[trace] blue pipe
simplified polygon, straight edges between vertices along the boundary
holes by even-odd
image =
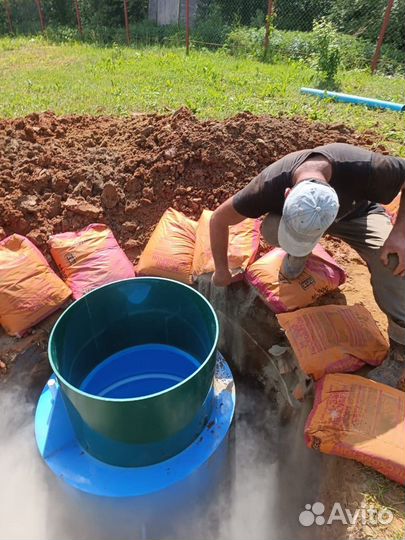
[[[341,93],[303,87],[300,90],[302,94],[314,95],[323,98],[330,98],[336,100],[334,101],[364,105],[370,107],[388,109],[399,112],[405,112],[405,103],[397,103],[385,101],[369,98]]]

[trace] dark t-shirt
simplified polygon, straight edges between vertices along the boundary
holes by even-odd
[[[366,150],[362,148],[342,143],[334,143],[312,149],[294,152],[277,161],[266,168],[244,188],[234,196],[233,204],[236,211],[246,217],[255,218],[270,212],[281,215],[285,199],[285,189],[293,187],[293,175],[297,168],[309,158],[315,155],[321,155],[327,158],[332,167],[332,174],[330,184],[336,191],[340,202],[340,207],[337,219],[347,219],[359,214],[377,206],[369,203],[389,204],[399,192],[405,183],[405,159],[388,156]]]

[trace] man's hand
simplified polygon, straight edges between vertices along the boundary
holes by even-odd
[[[385,266],[387,266],[389,262],[389,255],[392,254],[397,255],[398,259],[398,264],[394,270],[393,268],[393,274],[401,277],[405,277],[405,231],[400,230],[398,227],[394,227],[392,231],[386,241],[381,251],[380,259]]]
[[[212,280],[215,286],[220,287],[225,287],[231,284],[232,280],[232,275],[228,268],[224,268],[226,269],[216,269],[213,275]]]
[[[214,284],[219,287],[227,287],[233,280],[231,273],[228,267],[228,254],[229,226],[239,223],[246,218],[239,214],[233,207],[233,198],[231,197],[213,212],[210,222],[210,237],[211,249],[215,266],[215,271],[212,280]]]

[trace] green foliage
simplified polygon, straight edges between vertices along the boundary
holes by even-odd
[[[243,27],[239,26],[230,31],[225,40],[224,49],[232,55],[235,56],[244,56],[259,59],[263,57],[263,46],[265,34],[265,27],[258,28]]]
[[[8,34],[9,30],[8,26],[6,13],[5,11],[5,7],[4,3],[0,2],[0,34],[4,35]]]
[[[313,47],[313,42],[311,38],[311,34],[307,32],[302,32],[282,31],[276,30],[273,34],[270,41],[270,47],[272,50],[275,58],[280,61],[285,61],[292,60],[296,61],[303,60],[308,60],[314,52]]]
[[[200,0],[197,13],[197,20],[206,20],[214,10],[219,14],[224,23],[231,26],[238,25],[256,25],[260,19],[264,24],[264,18],[267,11],[267,0]]]
[[[269,56],[266,61],[278,62],[301,61],[314,66],[314,57],[317,57],[318,50],[312,34],[307,32],[294,32],[274,30],[270,35]],[[348,70],[355,69],[369,70],[375,47],[373,43],[350,35],[338,34],[336,39],[340,53],[340,67]],[[265,30],[246,27],[238,27],[229,32],[223,49],[234,56],[263,59],[263,43]],[[404,56],[402,52],[389,45],[383,45],[381,58],[378,71],[383,74],[393,76],[405,76]]]
[[[328,15],[340,31],[358,36],[376,42],[387,5],[387,0],[373,0],[372,5],[370,4],[370,0],[337,0],[331,4],[331,8]],[[395,0],[385,42],[394,46],[398,49],[405,51],[405,0]]]
[[[266,16],[267,18],[266,12],[261,9],[257,9],[253,16],[252,17],[250,22],[250,26],[258,28],[264,27],[266,22]]]
[[[339,32],[343,32],[372,42],[375,46],[381,26],[387,5],[387,0],[344,0],[316,0],[312,2],[308,0],[310,4],[314,5],[319,4],[318,15],[315,8],[313,12],[314,19],[324,16],[334,23]],[[405,0],[396,0],[393,7],[389,26],[385,38],[385,43],[395,49],[405,51]],[[279,28],[291,28],[298,29],[298,27],[293,21],[293,16],[291,16],[290,26],[284,26],[279,23]],[[283,3],[290,5],[292,0],[278,0],[278,4]],[[308,11],[307,14],[304,18],[308,19]]]
[[[283,31],[275,29],[270,33],[269,56],[266,60],[276,62],[301,61],[312,64],[314,56],[317,52],[317,45],[313,38],[313,32]],[[340,55],[340,66],[344,69],[369,69],[376,45],[363,39],[344,34],[337,34],[336,38]],[[251,58],[262,59],[263,55],[264,27],[259,29],[239,26],[230,31],[225,42],[224,49],[234,56],[245,56]],[[389,75],[403,75],[405,70],[403,53],[389,45],[383,45],[381,60],[379,66],[379,72]]]
[[[202,3],[199,7],[200,10],[197,17],[196,23],[192,31],[192,39],[194,43],[202,42],[209,45],[223,45],[230,28],[218,3],[206,4]]]
[[[331,5],[330,17],[339,30],[349,33],[355,33],[363,37],[370,38],[374,40],[377,38],[385,8],[387,4],[387,0],[373,0],[372,7],[369,0],[339,0]]]
[[[276,4],[277,18],[277,26],[279,29],[288,30],[312,31],[313,21],[327,15],[334,0],[277,0]],[[335,0],[338,2],[341,0]]]
[[[84,28],[106,35],[106,40],[110,40],[116,29],[122,27],[124,23],[123,0],[79,0]],[[40,31],[38,13],[34,0],[11,0],[9,3],[11,7],[14,26],[17,33],[31,34]],[[69,26],[72,28],[76,28],[76,16],[73,0],[42,0],[43,9],[47,25],[56,28]],[[147,18],[148,0],[128,0],[129,14],[132,24]],[[0,31],[7,31],[4,6],[0,0]]]
[[[56,25],[67,26],[69,25],[73,27],[75,24],[75,13],[73,7],[73,2],[69,0],[42,0],[42,4],[46,20],[47,25],[51,26]]]
[[[333,24],[322,17],[320,20],[314,23],[312,35],[313,45],[315,50],[312,57],[313,64],[320,77],[320,84],[331,85],[336,85],[336,78],[340,63],[341,58],[337,31]]]
[[[94,27],[84,26],[83,31],[83,36],[80,35],[76,27],[57,25],[59,26],[48,26],[46,36],[48,40],[57,43],[63,43],[79,41],[96,44],[102,46],[116,44],[126,45],[126,34],[124,26],[117,27],[99,26]],[[142,22],[136,22],[130,25],[131,42],[133,46],[138,47],[155,45],[178,46],[185,43],[185,29],[176,25],[159,26],[151,21],[144,21]]]
[[[275,5],[277,16],[277,25],[278,30],[301,31],[311,31],[315,21],[325,17],[337,27],[338,31],[353,35],[375,43],[377,39],[387,4],[387,0],[333,0],[276,0]],[[251,26],[256,27],[263,26],[267,9],[267,0],[200,0],[198,17],[204,19],[215,9],[220,12],[222,20],[227,24],[233,26]],[[405,51],[405,0],[395,0],[389,27],[386,35],[385,42],[395,48]]]

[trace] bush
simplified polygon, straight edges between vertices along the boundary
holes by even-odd
[[[336,27],[332,23],[323,18],[314,23],[312,35],[314,50],[312,57],[312,62],[320,77],[319,83],[330,86],[335,84],[337,74],[340,64],[341,56]]]
[[[131,34],[134,44],[143,45],[159,44],[172,45],[178,45],[185,42],[185,28],[179,28],[178,25],[171,25],[159,26],[151,21],[146,20],[131,25]]]
[[[46,36],[49,40],[57,43],[63,43],[75,41],[80,41],[81,37],[77,29],[78,28],[73,28],[69,26],[51,26],[47,28]]]
[[[313,62],[313,58],[317,51],[317,46],[312,32],[287,31],[273,30],[270,36],[269,53],[268,60],[280,62],[297,61]],[[340,53],[340,66],[345,69],[369,69],[375,48],[375,44],[363,39],[344,34],[336,34],[337,45]],[[236,56],[245,56],[258,59],[263,59],[264,28],[252,28],[239,26],[230,31],[225,41],[224,49],[229,53]],[[403,75],[405,70],[404,61],[404,53],[390,45],[383,45],[381,59],[379,66],[379,72],[388,75]]]
[[[375,44],[379,33],[388,0],[326,0],[278,0],[274,3],[277,13],[277,28],[286,31],[312,31],[313,22],[323,17],[332,21],[339,31],[362,38]],[[199,0],[197,16],[204,19],[214,10],[220,14],[222,21],[231,26],[263,26],[265,15],[267,11],[267,0]],[[386,43],[397,49],[405,51],[405,0],[395,0],[389,27],[386,37]]]
[[[333,4],[335,0],[277,0],[276,4],[277,20],[277,27],[283,30],[290,30],[311,31],[313,26],[313,21],[323,16],[327,15],[330,11],[331,4]]]
[[[378,67],[378,72],[385,75],[396,76],[405,76],[405,52],[397,49],[389,44],[387,44],[382,46],[382,52],[380,60]]]
[[[229,32],[225,42],[224,49],[231,54],[235,56],[245,56],[255,58],[263,58],[264,46],[265,28],[237,27]]]
[[[292,60],[296,61],[301,60],[308,60],[313,52],[313,44],[309,33],[305,32],[281,31],[275,30],[270,40],[270,48],[272,49],[274,58],[279,61],[285,61]]]
[[[46,35],[49,40],[59,43],[75,41],[83,41],[89,43],[95,43],[99,45],[126,44],[126,32],[124,27],[113,27],[101,26],[91,27],[87,25],[83,29],[83,36],[80,35],[76,27],[56,26],[47,27]],[[180,28],[176,25],[158,26],[150,21],[143,21],[145,22],[130,24],[131,41],[134,46],[151,45],[160,44],[170,46],[177,46],[185,42],[185,28]]]
[[[225,21],[221,10],[218,4],[214,4],[211,8],[201,12],[200,16],[198,16],[194,27],[192,30],[192,40],[195,42],[202,42],[207,45],[223,45],[226,39],[227,34],[230,32],[230,28]]]
[[[244,26],[264,23],[265,13],[267,13],[267,0],[198,0],[197,17],[197,22],[200,20],[207,20],[214,11],[223,23],[229,26],[239,25]],[[219,26],[218,19],[214,23]]]

